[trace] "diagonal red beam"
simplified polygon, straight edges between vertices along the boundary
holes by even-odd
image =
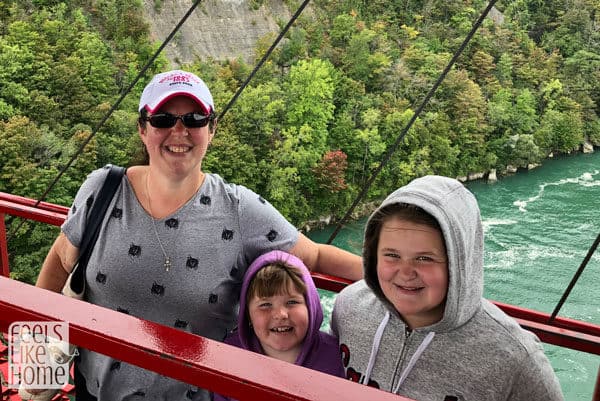
[[[3,192],[0,192],[0,199],[8,202],[20,205],[28,206],[43,210],[50,211],[66,215],[68,212],[69,208],[64,206],[59,205],[47,202],[38,202],[33,199],[17,195],[7,193]]]
[[[66,218],[66,214],[61,212],[36,208],[32,206],[20,204],[0,199],[0,213],[5,213],[28,219],[56,226],[60,226]]]
[[[600,325],[563,317],[557,317],[550,323],[550,314],[496,301],[492,301],[506,313],[515,318],[548,325],[558,328],[596,336],[600,336]]]
[[[583,333],[556,327],[541,323],[516,318],[517,322],[525,329],[531,331],[537,335],[543,342],[593,354],[600,355],[600,336]]]
[[[154,371],[158,373],[242,400],[304,400],[308,401],[327,400],[337,400],[358,401],[376,399],[380,401],[410,401],[405,398],[315,371],[256,354],[169,327],[142,320],[131,316],[76,300],[13,280],[0,277],[0,330],[6,330],[13,321],[67,321],[70,325],[69,337],[72,343]]]

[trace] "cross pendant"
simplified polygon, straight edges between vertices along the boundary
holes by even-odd
[[[170,258],[167,257],[165,260],[164,264],[165,270],[166,271],[168,272],[171,266],[171,263]]]

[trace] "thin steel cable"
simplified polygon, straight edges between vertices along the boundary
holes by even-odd
[[[130,84],[122,93],[118,99],[103,117],[95,126],[90,134],[83,142],[64,167],[60,171],[44,192],[36,202],[33,207],[37,207],[46,197],[69,167],[71,166],[87,145],[117,108],[154,62],[164,48],[171,40],[202,0],[196,0],[172,31]],[[7,241],[12,238],[25,222],[22,218],[20,224],[10,231],[7,236]]]
[[[302,12],[309,2],[311,0],[305,0],[298,9],[283,29],[267,51],[256,65],[243,84],[238,89],[234,95],[227,104],[219,115],[218,119],[222,118],[235,102],[241,93],[243,91],[250,81],[268,58],[292,25],[296,20]]]
[[[487,7],[483,11],[462,43],[440,75],[437,80],[398,137],[394,143],[387,151],[380,163],[371,176],[346,213],[338,223],[335,229],[330,236],[326,243],[331,244],[360,201],[361,201],[383,168],[389,161],[391,157],[403,140],[407,133],[423,110],[431,98],[469,42],[496,2],[496,0],[491,0]]]
[[[580,276],[583,272],[592,256],[600,243],[600,232],[592,245],[589,250],[581,264],[575,273],[569,284],[555,308],[550,317],[547,323],[552,323],[558,314],[561,308],[564,303],[578,280]]]

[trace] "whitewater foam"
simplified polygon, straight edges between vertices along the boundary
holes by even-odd
[[[513,202],[514,206],[518,207],[520,212],[527,212],[527,206],[542,197],[547,186],[560,186],[568,184],[574,184],[586,187],[600,186],[600,180],[596,180],[594,177],[600,173],[600,170],[595,170],[592,172],[585,172],[578,177],[561,179],[555,182],[544,183],[539,185],[539,190],[536,195],[525,200],[517,200]]]

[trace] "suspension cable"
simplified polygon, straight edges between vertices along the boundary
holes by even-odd
[[[305,0],[298,9],[283,29],[267,51],[256,65],[252,71],[242,85],[241,85],[220,114],[218,118],[221,119],[231,107],[256,73],[260,69],[292,25],[296,20],[302,12],[309,2],[311,0]]]
[[[600,243],[600,232],[592,245],[589,250],[581,264],[575,273],[569,284],[558,303],[551,315],[547,323],[552,323],[558,314],[560,310],[580,276],[586,267],[589,261]]]
[[[190,8],[152,56],[139,72],[135,78],[130,84],[122,93],[118,99],[103,117],[96,125],[67,163],[61,170],[33,206],[35,208],[43,201],[69,167],[71,166],[87,145],[117,108],[154,62],[164,48],[172,39],[184,23],[201,2],[203,0],[195,0]],[[12,238],[24,223],[23,218],[17,227],[10,230],[7,236],[7,241]]]
[[[423,110],[452,67],[482,23],[497,0],[491,0],[488,5],[481,14],[464,40],[438,78],[434,85],[426,95],[424,99],[391,147],[387,151],[378,166],[372,174],[346,213],[339,222],[327,241],[327,244],[331,244],[360,201],[362,200],[377,177],[384,167],[389,161],[391,157],[403,140],[407,133]]]

